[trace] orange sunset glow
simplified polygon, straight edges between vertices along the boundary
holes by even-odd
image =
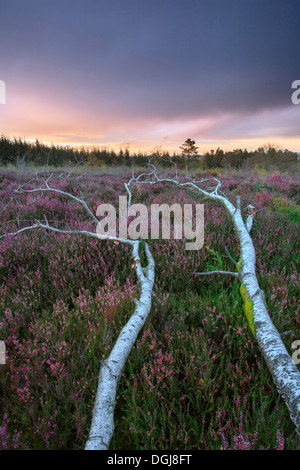
[[[292,60],[296,25],[291,19],[291,10],[286,8],[286,18],[264,17],[258,19],[250,6],[240,6],[236,15],[230,15],[218,1],[215,12],[210,6],[193,6],[182,15],[180,2],[171,10],[163,6],[159,16],[154,5],[143,8],[136,1],[129,11],[119,3],[120,8],[113,13],[109,3],[94,6],[94,16],[79,3],[70,14],[62,4],[59,19],[53,7],[28,2],[26,8],[20,4],[3,9],[4,25],[0,32],[1,44],[5,44],[1,61],[0,78],[6,85],[6,104],[0,105],[0,132],[7,136],[54,144],[77,146],[104,147],[116,150],[126,147],[133,151],[150,152],[156,147],[179,154],[179,147],[188,135],[196,141],[200,154],[218,147],[225,149],[244,148],[252,150],[268,142],[295,151],[300,151],[300,107],[291,103],[292,83],[297,77],[297,69]],[[267,33],[276,21],[279,36],[284,27],[281,23],[289,23],[289,30],[277,45],[276,33],[270,38]],[[257,32],[255,37],[244,26],[250,22]],[[12,17],[18,26],[13,34],[11,25]],[[267,10],[260,2],[261,14],[265,14]],[[213,24],[217,24],[220,28],[213,34]],[[231,33],[226,35],[225,30],[230,26]],[[178,36],[178,27],[185,33]],[[129,19],[136,20],[132,28]],[[222,14],[225,21],[218,20]]]

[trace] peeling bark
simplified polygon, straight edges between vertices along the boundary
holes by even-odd
[[[120,238],[114,236],[104,235],[84,230],[69,230],[57,229],[49,224],[45,216],[45,224],[36,219],[35,224],[16,231],[16,232],[3,234],[0,238],[15,236],[20,234],[25,231],[39,228],[69,235],[76,234],[104,240],[110,240],[120,243],[129,244],[132,248],[132,253],[134,261],[132,266],[135,270],[141,287],[141,294],[139,300],[135,300],[136,306],[134,313],[122,330],[110,355],[101,365],[91,427],[89,437],[86,443],[86,450],[107,450],[114,431],[114,411],[117,385],[120,379],[122,370],[129,354],[136,339],[146,320],[151,308],[152,294],[154,280],[155,264],[147,242],[145,245],[145,251],[148,265],[142,268],[139,253],[140,241]],[[14,193],[36,193],[49,191],[61,194],[72,199],[81,204],[97,226],[98,220],[88,207],[84,200],[63,191],[48,186],[52,175],[46,180],[42,180],[46,187],[42,187],[35,189],[24,189],[21,185]],[[126,190],[131,194],[129,188],[130,182],[126,186]]]
[[[284,400],[289,410],[291,419],[295,425],[297,433],[300,434],[300,373],[288,352],[282,340],[269,315],[265,301],[264,292],[260,289],[256,275],[256,257],[254,245],[250,234],[255,214],[255,208],[249,205],[245,223],[242,216],[240,196],[237,200],[237,207],[233,205],[224,194],[218,194],[222,183],[214,177],[209,180],[215,181],[215,187],[205,190],[197,185],[208,181],[207,179],[182,182],[168,178],[158,178],[154,165],[150,165],[151,171],[144,181],[136,179],[136,182],[152,185],[161,182],[174,184],[200,194],[207,198],[218,201],[225,206],[232,219],[240,245],[241,260],[238,264],[238,278],[244,284],[247,294],[253,305],[253,316],[256,340],[278,391]],[[199,272],[194,274],[201,275]]]
[[[255,251],[252,240],[239,212],[232,215],[240,243],[241,255],[242,263],[239,272],[239,277],[245,286],[250,299],[253,303],[253,316],[257,342],[279,393],[284,400],[290,412],[290,416],[296,427],[297,432],[300,433],[300,372],[287,351],[279,333],[275,327],[270,317],[266,306],[264,292],[260,289],[255,272]]]
[[[130,184],[134,182],[140,184],[155,184],[159,182],[171,183],[181,187],[189,189],[211,199],[216,200],[225,206],[232,219],[240,245],[241,261],[237,264],[238,272],[234,273],[230,272],[214,271],[207,273],[194,273],[198,275],[204,275],[223,274],[236,276],[245,287],[247,295],[253,306],[254,333],[263,356],[279,393],[283,398],[290,412],[291,419],[300,435],[300,373],[286,349],[279,333],[272,322],[267,309],[263,292],[260,288],[256,277],[255,260],[255,250],[250,233],[255,214],[254,206],[248,206],[247,218],[245,224],[242,217],[240,198],[238,198],[236,208],[224,194],[220,194],[221,183],[215,178],[211,178],[180,183],[178,180],[157,178],[155,167],[150,163],[151,172],[134,177],[125,186],[129,196],[129,207],[131,200]],[[142,269],[139,254],[140,242],[131,240],[107,236],[103,237],[91,232],[78,230],[61,230],[49,225],[46,218],[44,224],[38,221],[33,225],[1,236],[0,239],[9,236],[14,236],[27,230],[41,228],[67,234],[78,234],[126,243],[132,246],[133,250],[134,265],[141,288],[140,300],[136,300],[136,307],[132,316],[122,330],[110,355],[102,364],[99,375],[98,387],[90,432],[85,449],[90,450],[107,450],[114,431],[114,412],[117,386],[123,368],[134,343],[146,320],[151,308],[151,301],[154,278],[154,272],[155,264],[149,248],[145,243],[148,266]],[[49,186],[50,176],[45,182],[45,187],[32,190],[26,190],[21,187],[15,193],[25,193],[51,191],[70,197],[81,204],[97,225],[98,220],[90,210],[84,201],[75,196],[53,188]],[[202,189],[197,184],[215,180],[215,187],[206,190]]]
[[[154,261],[147,244],[145,244],[148,263],[147,268],[142,268],[138,264],[140,272],[138,274],[141,285],[141,294],[140,299],[136,301],[136,310],[122,330],[110,355],[103,363],[100,372],[97,394],[93,411],[93,417],[89,437],[86,443],[85,450],[107,450],[114,431],[114,412],[117,386],[123,368],[134,343],[147,318],[151,308],[151,303],[152,291],[154,280]],[[138,259],[137,248],[138,244],[134,246],[134,258]]]

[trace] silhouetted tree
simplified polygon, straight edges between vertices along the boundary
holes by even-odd
[[[189,138],[180,146],[180,148],[182,151],[182,155],[185,156],[189,157],[192,156],[196,156],[197,154],[198,147],[195,146],[196,142],[193,140]]]

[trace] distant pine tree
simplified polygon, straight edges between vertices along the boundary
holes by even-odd
[[[197,154],[198,147],[195,146],[196,142],[193,140],[189,138],[179,147],[182,151],[182,155],[187,157],[196,156]]]

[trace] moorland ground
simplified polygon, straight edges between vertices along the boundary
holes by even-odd
[[[239,249],[231,221],[224,208],[213,201],[196,199],[193,194],[170,185],[157,184],[150,189],[145,186],[133,189],[133,201],[146,204],[205,203],[204,247],[197,251],[186,251],[183,240],[148,240],[157,265],[151,312],[126,363],[118,389],[115,414],[115,432],[110,449],[150,449],[154,450],[215,449],[294,449],[298,446],[294,428],[285,405],[277,391],[245,318],[238,280],[232,277],[194,277],[192,271],[203,272],[214,268],[232,271],[236,268],[223,248],[225,244],[235,261],[239,261]],[[7,363],[0,366],[0,446],[4,449],[82,449],[88,436],[101,359],[107,357],[122,327],[133,311],[138,289],[130,248],[111,242],[38,230],[33,230],[14,237],[0,239],[0,339],[6,343]],[[251,234],[254,241],[258,281],[265,294],[270,315],[289,352],[293,353],[292,342],[300,339],[299,282],[299,180],[297,176],[258,171],[244,172],[219,170],[218,176],[223,182],[223,191],[234,203],[237,195],[241,196],[243,211],[251,203],[257,210]],[[11,200],[14,190],[34,177],[33,168],[17,169],[11,166],[0,170],[1,233],[12,232],[45,217],[58,228],[95,230],[93,222],[79,204],[57,193],[25,194]],[[131,178],[131,170],[113,167],[107,168],[77,167],[69,179],[53,179],[53,186],[75,195],[82,195],[94,214],[100,203],[108,202],[118,207],[118,196],[127,194],[123,184]],[[54,168],[54,177],[65,170]],[[171,170],[164,170],[166,174],[174,175]]]

